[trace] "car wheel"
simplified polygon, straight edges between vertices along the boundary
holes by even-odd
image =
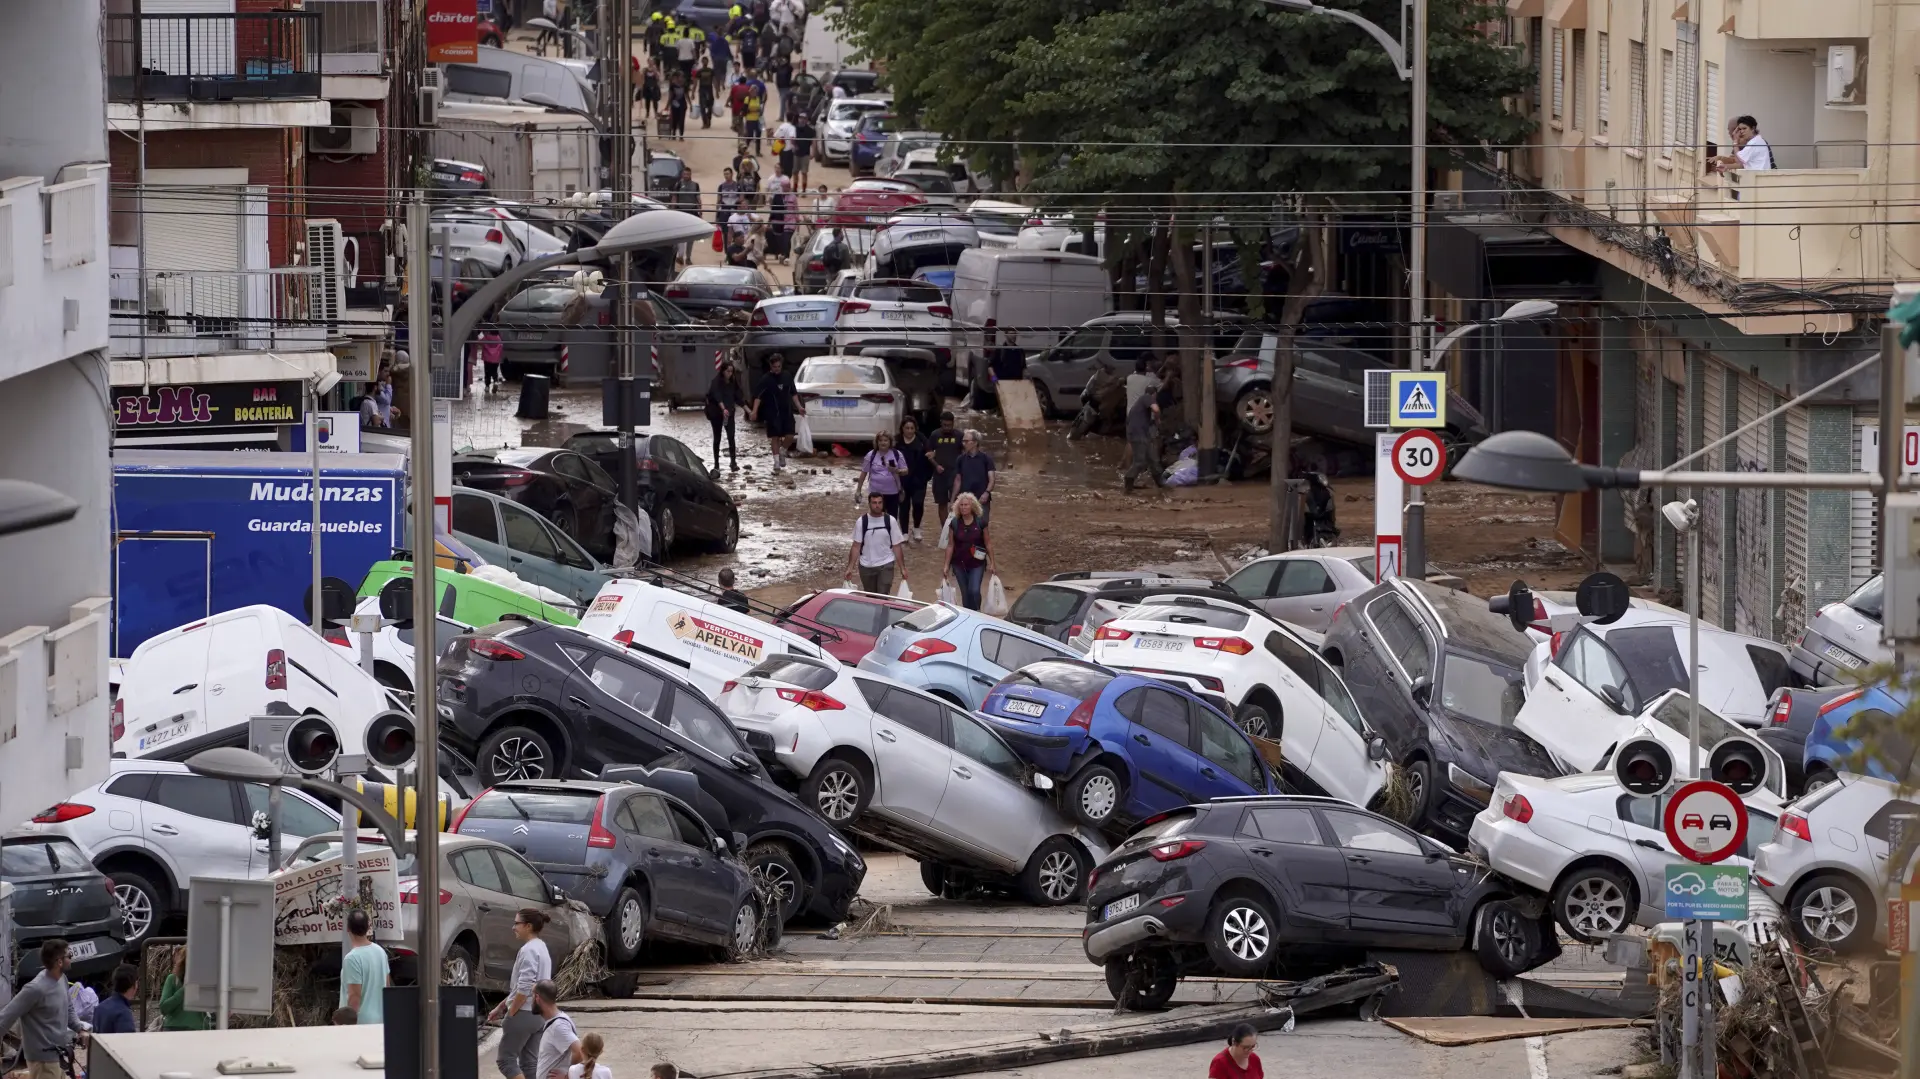
[[[724,532],[719,543],[720,553],[731,553],[736,550],[740,536],[740,523],[737,511],[730,510]]]
[[[1427,818],[1432,787],[1432,763],[1422,758],[1408,762],[1405,769],[1409,808],[1408,823],[1417,830],[1423,827]]]
[[[442,961],[443,984],[458,986],[469,986],[474,984],[475,966],[474,955],[463,945],[455,943],[449,945]]]
[[[1808,945],[1829,948],[1836,952],[1848,951],[1869,941],[1876,927],[1878,913],[1874,904],[1853,881],[1837,875],[1826,874],[1810,878],[1795,888],[1789,898],[1787,912],[1795,933]]]
[[[619,893],[606,921],[606,934],[610,962],[617,965],[631,964],[637,957],[644,941],[645,929],[645,907],[640,895],[632,887],[623,887]]]
[[[1206,942],[1207,952],[1217,968],[1227,977],[1251,978],[1265,974],[1272,960],[1278,923],[1267,901],[1240,893],[1217,900],[1208,918]]]
[[[944,866],[934,862],[920,861],[919,868],[921,880],[930,893],[936,897],[943,897],[948,883],[948,875]]]
[[[1233,403],[1233,414],[1243,430],[1251,434],[1264,435],[1273,429],[1275,407],[1270,389],[1266,387],[1256,387],[1243,392]]]
[[[776,914],[783,925],[794,918],[801,910],[805,899],[805,885],[798,867],[786,850],[776,843],[768,842],[749,846],[745,853],[745,861],[757,881],[764,883],[774,896],[777,906]]]
[[[119,905],[125,930],[125,950],[130,953],[137,953],[142,943],[155,931],[165,914],[162,890],[142,874],[124,870],[110,873],[116,900]]]
[[[479,751],[479,770],[486,785],[493,785],[505,780],[554,778],[557,768],[553,751],[545,737],[527,727],[510,725],[496,730],[483,739]]]
[[[1069,814],[1082,823],[1097,828],[1104,827],[1114,820],[1122,804],[1124,791],[1122,781],[1112,769],[1104,765],[1094,765],[1081,770],[1067,786],[1064,797]]]
[[[384,663],[376,664],[375,673],[376,682],[387,689],[410,695],[413,687],[410,680],[392,666]]]
[[[562,533],[570,538],[578,538],[576,533],[577,519],[575,511],[570,505],[563,504],[554,506],[549,515],[549,521]]]
[[[1802,794],[1810,794],[1819,789],[1836,781],[1838,777],[1832,770],[1824,767],[1808,771],[1805,776]]]
[[[757,949],[760,930],[760,909],[757,897],[750,895],[742,900],[732,921],[725,949],[726,958],[730,961],[741,961],[752,955]]]
[[[655,556],[657,561],[663,561],[670,552],[677,537],[677,525],[671,507],[661,506],[655,514]]]
[[[1109,991],[1120,1008],[1135,1011],[1154,1011],[1165,1007],[1177,988],[1179,980],[1176,966],[1168,955],[1156,950],[1109,959],[1103,967]]]
[[[1038,378],[1030,380],[1035,392],[1043,419],[1052,420],[1063,418],[1063,414],[1054,404],[1046,384]]]
[[[1248,699],[1237,709],[1234,716],[1235,722],[1249,735],[1275,741],[1279,740],[1281,727],[1279,708]]]
[[[862,769],[851,761],[837,757],[828,757],[820,762],[802,784],[801,793],[803,800],[829,822],[837,826],[843,826],[855,820],[864,809],[871,795],[871,785]]]
[[[1582,868],[1567,875],[1555,888],[1552,899],[1553,916],[1563,929],[1582,943],[1599,943],[1604,935],[1623,932],[1632,923],[1635,906],[1629,881],[1621,872],[1604,866],[1595,865]]]
[[[611,974],[599,983],[599,987],[606,996],[617,999],[631,998],[637,990],[639,975],[631,972]]]
[[[1476,951],[1480,964],[1486,972],[1498,978],[1514,977],[1531,968],[1540,952],[1542,939],[1540,922],[1525,916],[1517,906],[1510,901],[1500,900],[1489,904],[1483,911]]]
[[[1031,904],[1038,906],[1058,906],[1076,901],[1081,896],[1087,869],[1083,855],[1072,842],[1060,836],[1053,836],[1034,851],[1022,873],[1019,882],[1022,893]]]

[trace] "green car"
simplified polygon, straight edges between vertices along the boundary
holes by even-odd
[[[443,616],[476,626],[489,625],[502,620],[508,613],[567,626],[576,626],[579,617],[567,609],[549,604],[490,581],[444,568],[435,568],[437,609]],[[388,560],[373,564],[357,593],[362,598],[378,596],[388,583],[398,578],[412,579],[412,562]]]

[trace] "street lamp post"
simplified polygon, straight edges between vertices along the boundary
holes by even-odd
[[[310,613],[312,630],[317,634],[323,634],[322,571],[321,469],[319,443],[319,413],[322,397],[341,381],[341,375],[336,370],[306,379],[308,414],[306,433],[311,465],[310,494],[312,515],[310,538],[311,573]]]

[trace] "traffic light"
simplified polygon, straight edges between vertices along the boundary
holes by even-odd
[[[1628,739],[1618,747],[1613,760],[1614,774],[1624,789],[1636,796],[1657,796],[1667,791],[1673,783],[1675,772],[1674,760],[1668,748],[1657,739],[1642,736]]]
[[[328,771],[340,755],[341,746],[333,726],[323,717],[316,715],[305,715],[295,722],[287,731],[285,759],[290,767],[304,775],[319,775]]]
[[[1743,796],[1761,787],[1767,778],[1766,754],[1762,746],[1752,738],[1736,734],[1727,737],[1713,747],[1708,758],[1708,778],[1721,783]]]
[[[416,748],[415,728],[411,717],[397,710],[390,710],[375,716],[368,726],[366,737],[366,754],[370,763],[383,768],[397,769],[413,758]]]

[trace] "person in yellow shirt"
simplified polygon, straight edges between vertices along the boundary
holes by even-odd
[[[742,142],[749,145],[756,156],[761,150],[762,119],[764,106],[764,96],[756,91],[750,90],[744,104]]]

